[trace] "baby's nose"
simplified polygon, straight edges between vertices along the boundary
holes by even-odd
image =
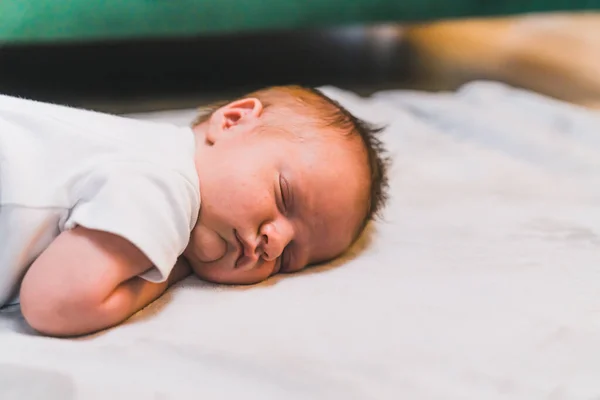
[[[276,227],[271,224],[264,229],[261,242],[262,248],[262,256],[264,260],[269,261],[275,260],[280,257],[288,243],[291,241],[293,234],[291,226],[289,228],[286,223],[281,223]]]
[[[274,261],[280,256],[283,251],[283,249],[280,250],[279,247],[280,246],[268,245],[268,242],[262,249],[262,258],[266,261]]]

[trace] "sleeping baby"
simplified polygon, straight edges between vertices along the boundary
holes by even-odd
[[[209,108],[188,128],[148,122],[0,95],[0,307],[19,303],[24,319],[39,333],[55,336],[85,335],[119,324],[163,294],[169,286],[193,273],[203,280],[226,284],[254,284],[280,273],[291,273],[343,254],[382,207],[386,197],[386,157],[376,131],[317,90],[293,86],[267,88]]]

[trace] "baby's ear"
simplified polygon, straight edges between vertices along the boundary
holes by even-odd
[[[258,120],[262,114],[263,110],[263,104],[258,98],[244,98],[230,103],[220,108],[213,113],[209,120],[209,124],[206,137],[209,143],[213,144],[227,131],[231,128],[240,125],[253,126]]]

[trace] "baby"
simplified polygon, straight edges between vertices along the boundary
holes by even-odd
[[[19,303],[26,322],[45,335],[68,336],[87,334],[119,324],[163,294],[169,286],[193,273],[202,279],[223,284],[254,284],[279,273],[290,273],[340,256],[358,237],[369,220],[381,209],[385,200],[387,160],[376,131],[316,90],[293,86],[268,88],[210,108],[193,123],[191,128],[152,123],[0,95],[0,307]]]

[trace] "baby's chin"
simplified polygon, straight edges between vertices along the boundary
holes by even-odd
[[[233,268],[227,265],[227,261],[226,258],[210,263],[206,263],[199,261],[188,260],[189,263],[195,275],[202,280],[214,283],[223,284],[236,284],[235,276],[233,273]]]
[[[215,265],[210,266],[213,263],[208,263],[186,256],[187,259],[195,275],[201,279],[204,280],[217,283],[222,283],[219,278],[221,278],[218,272],[219,267]],[[215,264],[219,262],[217,261]]]
[[[204,262],[192,256],[186,256],[184,252],[184,257],[186,258],[194,273],[197,277],[205,281],[221,284],[242,285],[249,285],[261,282],[269,278],[272,272],[271,264],[265,263],[246,270],[235,269],[235,254],[227,255],[220,259],[210,262]]]

